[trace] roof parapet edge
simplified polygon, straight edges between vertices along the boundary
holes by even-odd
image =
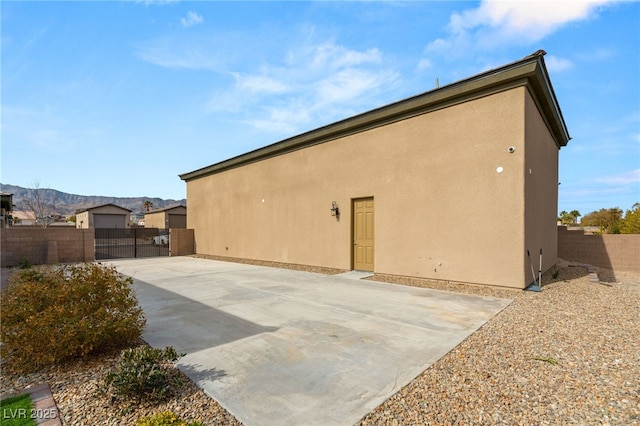
[[[205,167],[179,175],[180,179],[188,181],[273,157],[339,138],[346,135],[356,133],[457,103],[465,102],[474,97],[485,96],[508,83],[524,79],[533,89],[538,97],[544,102],[544,114],[551,114],[552,130],[560,146],[566,146],[570,138],[543,59],[545,52],[540,50],[520,60],[450,84],[335,122]]]

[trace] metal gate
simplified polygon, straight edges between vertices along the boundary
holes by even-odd
[[[147,228],[95,228],[95,260],[133,258],[169,256],[169,229]]]

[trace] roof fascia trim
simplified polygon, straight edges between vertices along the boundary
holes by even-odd
[[[82,209],[76,211],[75,214],[83,213],[92,210],[104,207],[111,206],[130,212],[132,212],[132,210],[122,207],[112,203],[107,203],[103,204],[89,207]]]
[[[189,181],[274,157],[396,122],[520,86],[526,86],[531,88],[543,105],[545,115],[550,114],[549,120],[553,122],[551,128],[557,141],[564,147],[570,138],[545,68],[542,56],[532,56],[519,61],[422,94],[381,107],[310,131],[194,171],[178,175],[183,181]]]

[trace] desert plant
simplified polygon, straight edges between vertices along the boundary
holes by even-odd
[[[178,354],[173,347],[167,347],[163,349],[158,349],[146,346],[142,346],[135,348],[123,350],[115,370],[107,375],[104,387],[105,391],[112,395],[112,400],[123,399],[128,399],[152,401],[161,401],[172,395],[173,390],[179,388],[183,383],[182,379],[175,368],[174,363],[182,354]]]
[[[115,268],[97,263],[86,263],[73,265],[36,267],[17,271],[10,279],[8,287],[3,293],[1,301],[2,321],[0,332],[0,351],[9,368],[17,372],[33,371],[43,366],[62,362],[66,360],[125,346],[139,338],[146,323],[143,312],[136,299],[131,287],[132,279],[119,274]]]
[[[196,421],[188,423],[180,418],[174,413],[170,411],[166,411],[155,415],[140,418],[136,423],[136,426],[203,426],[203,423]]]
[[[542,357],[538,356],[533,358],[535,360],[541,361],[554,365],[558,365],[558,361],[553,358],[547,357]]]
[[[20,269],[28,269],[32,267],[32,264],[28,258],[24,257],[23,257],[19,265]]]

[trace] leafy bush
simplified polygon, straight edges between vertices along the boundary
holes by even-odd
[[[147,417],[142,417],[136,422],[136,426],[204,426],[201,422],[196,421],[188,423],[181,419],[174,413],[170,411],[166,411]]]
[[[143,312],[136,299],[131,287],[132,279],[121,275],[112,267],[96,263],[57,266],[46,266],[20,270],[10,278],[8,288],[4,291],[1,299],[2,321],[0,332],[0,351],[9,368],[18,372],[34,371],[43,366],[58,363],[73,358],[122,347],[139,338],[146,323]]]
[[[107,392],[112,394],[112,399],[129,399],[153,401],[161,401],[172,395],[174,389],[179,387],[184,383],[172,364],[183,354],[179,354],[171,347],[160,349],[153,348],[146,346],[141,346],[136,348],[123,350],[117,365],[116,371],[108,374],[105,381],[105,388]]]

